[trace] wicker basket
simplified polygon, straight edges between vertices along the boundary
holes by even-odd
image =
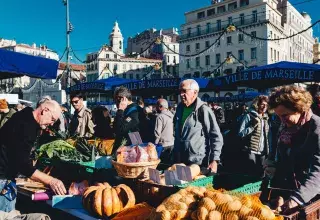
[[[148,178],[149,176],[148,168],[151,168],[156,169],[159,163],[160,163],[160,159],[157,159],[159,160],[149,162],[133,163],[122,163],[114,161],[112,161],[112,163],[116,170],[119,176],[126,178]]]

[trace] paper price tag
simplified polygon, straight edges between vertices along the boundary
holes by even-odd
[[[150,168],[148,169],[149,173],[149,176],[150,180],[154,181],[156,183],[160,184],[160,173],[159,171],[155,169]]]
[[[165,181],[166,185],[174,185],[179,184],[178,181],[179,183],[178,179],[177,174],[175,171],[171,171],[165,170]]]
[[[176,165],[178,179],[181,180],[188,181],[188,182],[192,181],[192,179],[191,170],[189,166],[184,166]]]
[[[143,143],[140,135],[139,132],[131,132],[133,133],[128,133],[130,139],[132,144],[135,145],[139,145]]]

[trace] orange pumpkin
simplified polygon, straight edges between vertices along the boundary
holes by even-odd
[[[82,202],[85,209],[90,213],[97,216],[102,217],[111,216],[117,213],[126,208],[134,207],[135,203],[135,198],[134,194],[130,188],[126,185],[122,184],[116,187],[112,187],[107,183],[99,183],[94,186],[90,187],[84,192]]]

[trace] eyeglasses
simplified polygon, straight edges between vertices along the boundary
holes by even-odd
[[[54,122],[58,119],[54,118],[52,111],[49,109],[47,110],[50,112],[51,116],[51,120]]]
[[[78,100],[72,101],[70,102],[73,104],[79,104],[77,103],[81,100],[79,98]]]
[[[192,89],[179,89],[180,94],[184,94],[188,91]]]

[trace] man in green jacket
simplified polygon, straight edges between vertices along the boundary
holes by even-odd
[[[6,99],[0,99],[0,128],[11,118],[14,113],[15,113],[17,112],[13,109],[9,109]]]

